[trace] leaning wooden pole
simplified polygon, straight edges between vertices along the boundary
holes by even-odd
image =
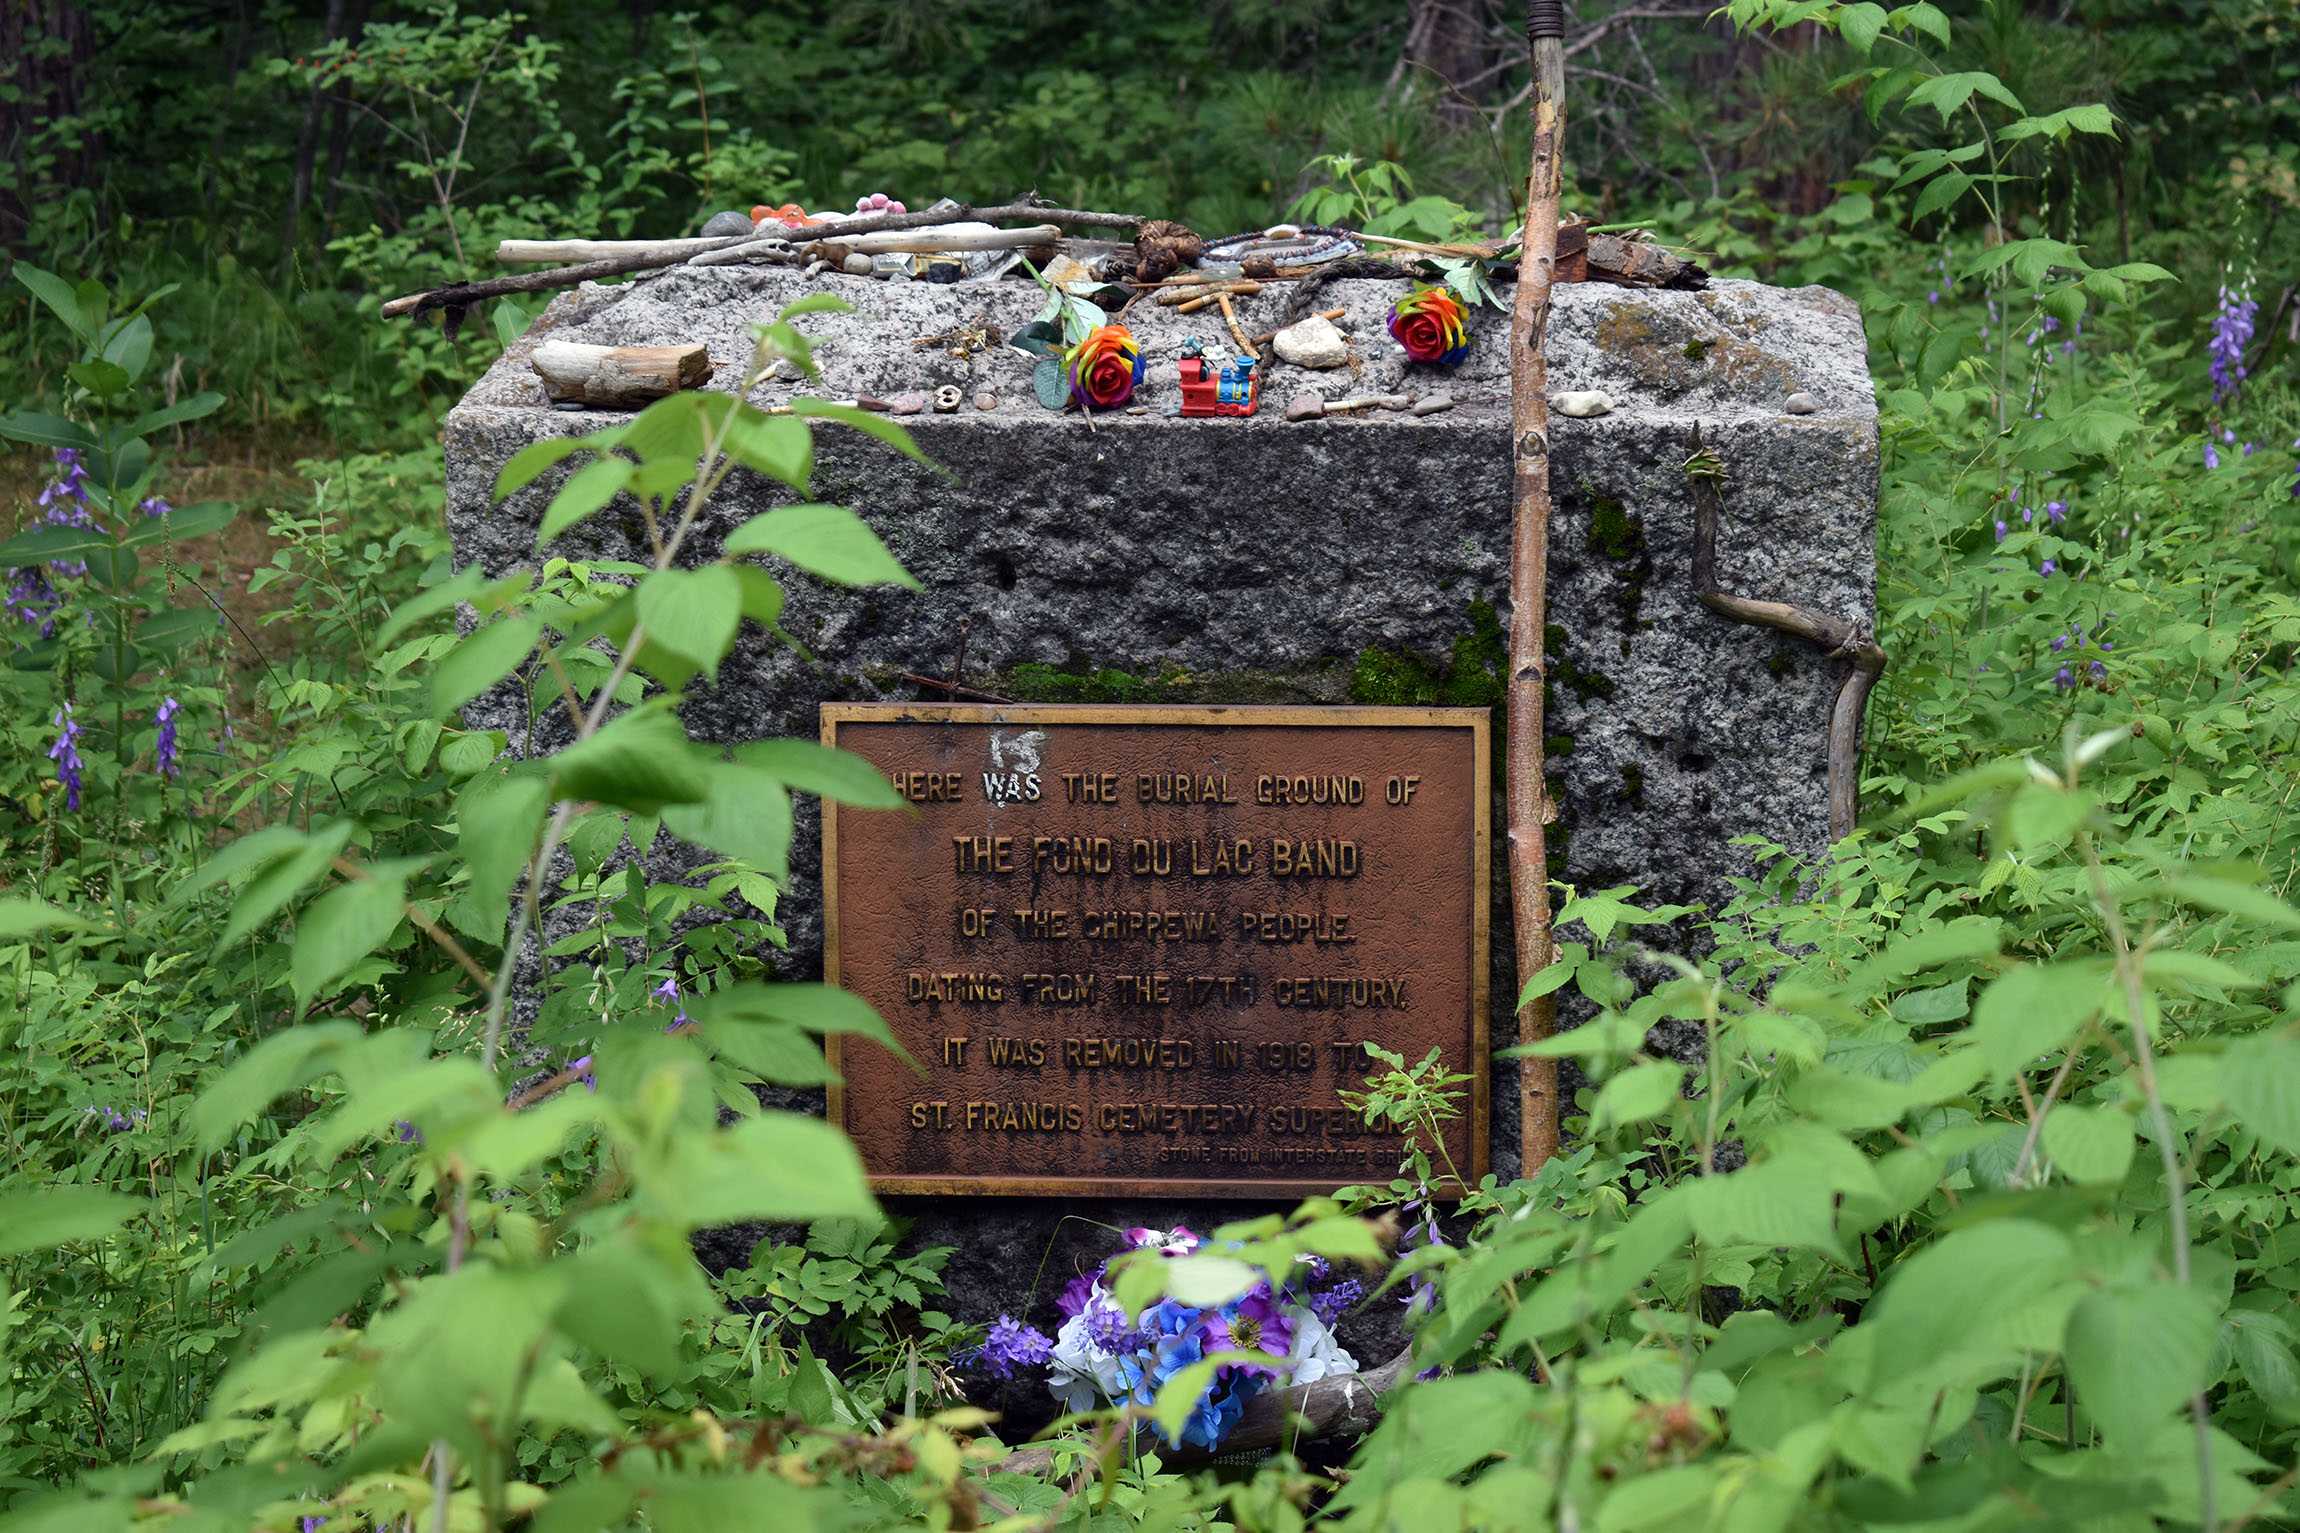
[[[1516,963],[1520,986],[1544,969],[1553,957],[1545,827],[1553,815],[1543,771],[1547,538],[1552,507],[1545,349],[1560,219],[1564,10],[1562,0],[1528,0],[1527,29],[1533,60],[1531,161],[1512,331],[1513,525],[1510,651],[1506,704],[1506,816]],[[1529,1175],[1558,1149],[1557,1065],[1553,1058],[1522,1057],[1519,1064],[1522,1166]],[[1519,1011],[1519,1043],[1536,1043],[1555,1032],[1555,1000],[1544,995]]]

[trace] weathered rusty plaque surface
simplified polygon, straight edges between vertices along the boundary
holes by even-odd
[[[1402,1140],[1368,1131],[1335,1092],[1363,1085],[1360,1045],[1369,1040],[1417,1061],[1436,1046],[1449,1069],[1476,1077],[1469,1111],[1453,1124],[1448,1151],[1472,1183],[1487,1167],[1488,716],[1481,709],[856,705],[823,706],[823,739],[871,760],[911,800],[912,812],[824,809],[829,977],[872,1002],[926,1074],[863,1042],[833,1052],[845,1082],[829,1098],[881,1191],[1293,1196],[1393,1175]]]

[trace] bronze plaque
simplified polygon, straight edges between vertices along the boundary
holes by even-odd
[[[1363,1086],[1361,1043],[1371,1041],[1417,1062],[1436,1046],[1449,1070],[1475,1076],[1469,1111],[1451,1125],[1448,1152],[1473,1184],[1487,1169],[1488,714],[1482,709],[824,705],[823,739],[872,761],[910,801],[911,813],[824,808],[827,977],[870,1001],[926,1074],[870,1044],[834,1049],[830,1113],[856,1141],[877,1188],[896,1193],[1296,1196],[1393,1176],[1403,1139],[1368,1131],[1335,1091]]]

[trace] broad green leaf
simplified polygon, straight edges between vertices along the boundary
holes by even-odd
[[[0,1257],[14,1256],[77,1241],[100,1239],[115,1230],[143,1206],[141,1200],[86,1186],[46,1186],[0,1193]]]
[[[1695,1178],[1685,1189],[1688,1213],[1699,1236],[1713,1246],[1741,1245],[1800,1246],[1832,1252],[1837,1244],[1832,1225],[1832,1191],[1827,1181],[1794,1164],[1769,1162],[1714,1176]]]
[[[556,437],[532,443],[514,455],[498,475],[493,498],[500,502],[529,484],[546,469],[579,451],[599,449],[591,439]]]
[[[801,1029],[784,1024],[761,1022],[720,1022],[709,1028],[705,1040],[713,1051],[764,1083],[801,1087],[827,1085],[841,1078],[830,1067],[822,1049]]]
[[[770,416],[746,406],[728,424],[724,442],[726,453],[744,466],[772,478],[803,494],[810,481],[814,462],[814,436],[804,421],[792,415]]]
[[[2131,1452],[2143,1446],[2174,1411],[2207,1383],[2206,1370],[2216,1344],[2219,1320],[2216,1306],[2198,1290],[2166,1281],[2101,1288],[2082,1299],[2069,1316],[2065,1352],[2080,1403],[2094,1420],[2112,1452]]]
[[[818,1119],[774,1110],[742,1121],[727,1130],[678,1134],[660,1175],[650,1178],[640,1205],[655,1201],[672,1221],[689,1229],[747,1220],[797,1221],[824,1218],[879,1219],[879,1210],[868,1192],[862,1165],[850,1140],[835,1127]]]
[[[1244,1295],[1261,1280],[1261,1271],[1245,1261],[1219,1252],[1200,1252],[1159,1263],[1158,1270],[1165,1276],[1165,1292],[1181,1304],[1212,1309]]]
[[[157,431],[210,415],[223,405],[226,396],[216,391],[204,391],[180,400],[175,404],[148,412],[110,435],[115,442],[149,435]]]
[[[539,526],[536,541],[539,547],[549,543],[568,529],[602,508],[629,485],[633,471],[631,463],[620,457],[608,453],[567,478],[549,504]]]
[[[2254,885],[2227,878],[2197,874],[2183,874],[2169,881],[2168,887],[2175,899],[2201,908],[2234,915],[2268,928],[2283,930],[2300,929],[2300,910],[2278,897]]]
[[[11,897],[0,900],[0,942],[16,941],[44,932],[60,929],[90,929],[93,924],[82,917],[36,898]]]
[[[1987,1060],[1994,1079],[2002,1081],[2037,1064],[2069,1043],[2100,1006],[2103,975],[2099,962],[2045,964],[2022,963],[1998,976],[1983,990],[1975,1006],[1972,1036]]]
[[[2056,1229],[2031,1221],[2003,1218],[1956,1229],[1898,1264],[1890,1272],[1882,1293],[1867,1307],[1860,1329],[1875,1327],[1870,1363],[1873,1386],[1880,1387],[1924,1369],[1970,1343],[1977,1316],[2012,1313],[2043,1298],[2072,1277],[2073,1261],[2069,1239]]]
[[[1854,49],[1865,57],[1869,54],[1887,19],[1884,7],[1866,0],[1848,5],[1836,16],[1840,33]]]
[[[390,935],[403,917],[404,874],[395,876],[378,868],[372,876],[338,885],[312,902],[297,923],[290,966],[299,1008],[308,1005],[314,996],[352,970]]]
[[[1973,176],[1960,171],[1948,171],[1936,176],[1925,185],[1909,215],[1912,222],[1920,220],[1933,213],[1953,206],[1975,184]]]
[[[271,859],[240,888],[217,947],[228,947],[271,920],[308,885],[324,876],[333,858],[347,846],[354,824],[348,819],[335,821],[308,835],[296,837],[298,844],[284,854]]]
[[[1596,1533],[1638,1533],[1654,1527],[1686,1528],[1706,1525],[1702,1505],[1723,1492],[1721,1471],[1713,1464],[1687,1464],[1637,1475],[1620,1482],[1597,1508]]]
[[[896,584],[920,589],[920,583],[889,553],[874,531],[849,509],[825,504],[805,504],[778,508],[751,519],[728,536],[724,546],[727,554],[772,553],[817,576],[848,585]]]
[[[170,541],[179,543],[217,533],[237,518],[238,508],[230,502],[205,501],[173,508],[166,517],[142,517],[122,531],[118,541],[125,547],[139,547]]]
[[[2249,1037],[2231,1046],[2220,1060],[2220,1086],[2227,1105],[2244,1127],[2287,1154],[2300,1155],[2300,1042],[2274,1033]]]
[[[818,398],[800,397],[790,402],[793,415],[826,419],[850,426],[876,438],[918,462],[933,466],[905,428],[882,416]]]
[[[1632,1067],[1609,1078],[1599,1090],[1591,1114],[1591,1131],[1601,1133],[1611,1128],[1648,1121],[1668,1113],[1679,1098],[1685,1070],[1675,1062],[1656,1062]]]
[[[2135,1154],[2135,1139],[2130,1117],[2114,1108],[2062,1104],[2054,1108],[2045,1120],[2040,1135],[2043,1151],[2061,1172],[2077,1183],[2114,1184],[2122,1182]]]
[[[780,738],[741,745],[735,751],[741,761],[764,770],[794,790],[862,808],[895,809],[908,803],[875,767],[858,755],[797,738]]]
[[[12,274],[61,320],[87,346],[94,347],[100,338],[97,326],[90,323],[71,284],[49,271],[20,261],[13,265]]]
[[[0,436],[40,446],[92,450],[98,445],[94,434],[79,424],[45,413],[27,411],[0,418]]]
[[[793,822],[789,790],[775,775],[753,767],[723,763],[706,763],[709,781],[705,798],[697,804],[672,806],[664,811],[664,825],[681,839],[740,860],[775,877],[786,877]]]
[[[699,569],[666,569],[647,576],[637,587],[637,612],[647,640],[685,658],[715,681],[718,664],[732,645],[741,620],[743,592],[740,580],[729,566],[713,564]]]
[[[190,1117],[202,1153],[211,1153],[226,1144],[240,1125],[256,1116],[278,1096],[302,1085],[332,1065],[336,1052],[361,1036],[357,1025],[346,1020],[296,1025],[264,1039],[208,1086],[193,1104]]]
[[[450,715],[500,682],[529,657],[541,635],[543,623],[540,617],[507,617],[482,627],[460,642],[434,665],[432,705],[435,715]]]
[[[92,359],[68,364],[65,373],[92,395],[107,399],[128,390],[132,380],[127,370],[115,362],[101,359]]]
[[[551,797],[549,781],[534,773],[488,774],[476,778],[457,799],[458,857],[470,880],[459,902],[459,925],[475,934],[487,932],[500,942],[507,918],[506,902],[538,845]]]
[[[658,705],[646,705],[617,716],[589,739],[577,742],[550,759],[557,798],[613,804],[640,814],[656,814],[669,805],[702,802],[708,794],[711,779],[675,714]]]
[[[2153,988],[2171,988],[2210,995],[2214,992],[2255,988],[2266,982],[2206,954],[2170,948],[2153,948],[2145,954],[2142,975]]]
[[[707,1025],[725,1021],[764,1020],[795,1025],[815,1034],[851,1033],[869,1036],[902,1058],[908,1058],[871,1005],[854,993],[832,985],[817,983],[767,984],[745,981],[687,1001],[691,1014]]]
[[[785,322],[814,313],[855,313],[853,306],[835,294],[826,292],[817,292],[801,298],[783,307],[777,314],[777,321]]]
[[[1848,1130],[1882,1128],[1894,1124],[1922,1102],[1918,1093],[1905,1083],[1841,1070],[1827,1064],[1801,1072],[1788,1088],[1788,1104],[1826,1126]]]
[[[1878,955],[1860,964],[1847,977],[1844,988],[1853,993],[1945,963],[1994,955],[2001,938],[2000,922],[1988,917],[1969,916],[1899,935]]]
[[[379,652],[387,648],[412,625],[473,597],[488,583],[485,572],[475,560],[446,581],[430,587],[396,606],[377,631],[375,646]]]
[[[305,845],[304,834],[291,826],[273,825],[235,840],[211,857],[195,872],[181,882],[171,896],[171,904],[217,883],[237,878],[272,862]]]

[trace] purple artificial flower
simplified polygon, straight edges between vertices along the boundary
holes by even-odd
[[[2040,574],[2048,578],[2057,572],[2057,564],[2055,560],[2048,558],[2042,561]]]
[[[1122,1233],[1121,1243],[1124,1249],[1155,1249],[1167,1254],[1182,1254],[1196,1248],[1201,1242],[1201,1238],[1181,1225],[1170,1231],[1141,1227],[1129,1228]]]
[[[1075,1317],[1086,1312],[1093,1295],[1096,1279],[1090,1275],[1079,1275],[1069,1280],[1058,1299],[1058,1308],[1065,1317]]]
[[[2076,679],[2070,669],[2064,666],[2057,671],[2053,678],[2054,685],[2061,690],[2067,690],[2072,688],[2077,684]]]
[[[1010,1379],[1017,1368],[1042,1364],[1052,1355],[1053,1340],[1034,1328],[1020,1324],[1003,1313],[992,1326],[979,1353],[979,1361],[995,1378]]]
[[[1090,1344],[1106,1353],[1115,1355],[1136,1352],[1143,1344],[1145,1339],[1140,1329],[1129,1322],[1122,1307],[1106,1299],[1097,1298],[1084,1309],[1087,1338]]]
[[[1198,1323],[1203,1352],[1231,1351],[1260,1352],[1281,1360],[1289,1356],[1295,1325],[1265,1283],[1261,1283],[1241,1299],[1204,1314]],[[1276,1370],[1261,1364],[1233,1365],[1247,1373],[1275,1374]]]
[[[164,776],[181,777],[176,719],[181,706],[173,696],[167,696],[154,715],[158,731],[156,755],[158,771]]]
[[[67,701],[53,718],[61,733],[47,755],[57,763],[57,777],[66,789],[68,811],[80,809],[84,764],[75,746],[82,730],[73,717],[73,705]]]
[[[2204,462],[2207,470],[2217,470],[2221,464],[2215,445],[2208,441],[2204,447]]]
[[[2240,294],[2223,284],[2219,292],[2218,305],[2208,349],[2211,376],[2214,386],[2213,403],[2217,404],[2237,392],[2247,375],[2241,359],[2254,334],[2258,303],[2247,294]]]
[[[1310,1297],[1309,1306],[1320,1321],[1331,1329],[1342,1314],[1362,1301],[1364,1294],[1363,1284],[1354,1279],[1341,1282]]]

